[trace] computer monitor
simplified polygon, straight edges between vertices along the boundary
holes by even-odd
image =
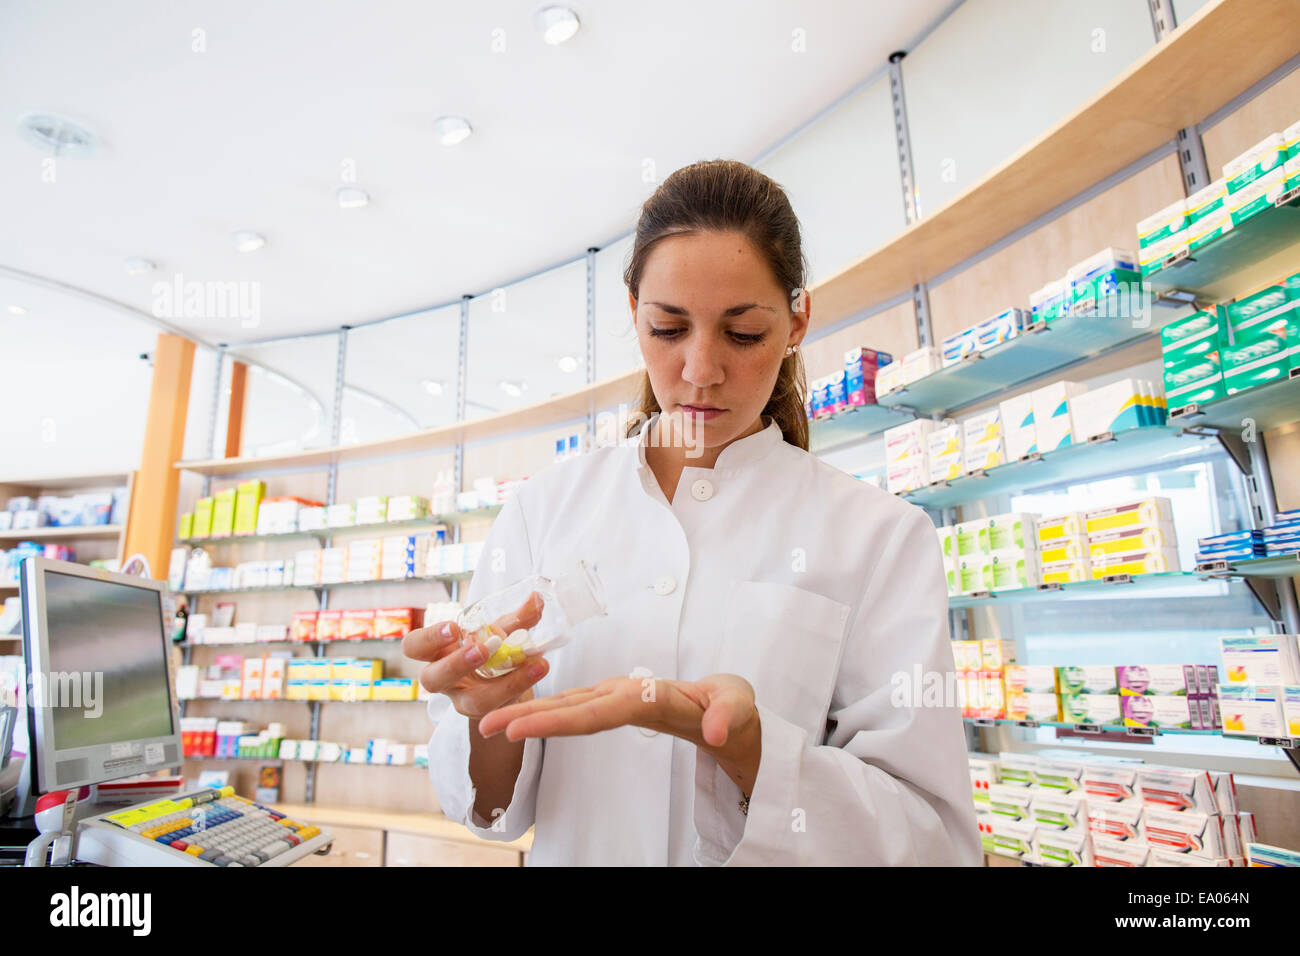
[[[27,694],[28,755],[31,795],[98,783],[178,765],[182,760],[178,715],[169,673],[169,646],[164,629],[162,606],[164,583],[51,559],[30,557],[22,562],[20,581]]]

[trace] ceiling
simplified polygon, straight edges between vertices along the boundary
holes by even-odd
[[[556,48],[543,43],[532,19],[542,0],[463,3],[250,2],[11,0],[0,7],[0,59],[7,65],[0,93],[0,267],[7,296],[23,297],[22,273],[57,282],[164,318],[200,341],[236,343],[331,328],[414,311],[484,292],[571,259],[627,233],[655,180],[698,158],[729,157],[752,161],[885,66],[889,52],[910,46],[953,7],[953,0],[749,0],[569,3],[584,24],[574,39]],[[98,140],[92,156],[53,161],[19,137],[17,119],[27,112],[52,112],[84,124]],[[257,294],[256,322],[247,309],[170,310],[156,286],[180,282],[237,283]],[[100,322],[106,314],[82,297],[32,291],[46,309],[65,311],[62,322]],[[466,116],[476,133],[455,148],[439,145],[431,124],[443,112]],[[372,197],[366,208],[340,210],[334,192],[351,178]],[[230,235],[241,228],[265,234],[267,245],[255,253],[236,253]],[[158,271],[127,276],[123,261],[133,255],[153,260]]]

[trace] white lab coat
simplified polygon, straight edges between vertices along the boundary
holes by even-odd
[[[628,726],[590,736],[528,739],[510,806],[493,821],[473,814],[475,795],[468,773],[468,722],[437,694],[428,708],[436,727],[429,746],[429,771],[443,812],[485,839],[514,840],[535,826],[529,865],[836,865],[975,865],[981,860],[960,711],[954,706],[900,707],[891,702],[894,675],[949,674],[954,666],[948,635],[946,587],[937,537],[925,513],[783,441],[778,424],[773,423],[723,449],[712,469],[686,466],[670,505],[645,462],[646,425],[638,438],[544,468],[521,485],[493,523],[465,600],[467,604],[530,573],[560,574],[581,558],[597,566],[609,607],[609,615],[580,624],[571,643],[547,654],[552,669],[534,689],[540,697],[634,672],[690,681],[721,672],[741,675],[754,685],[761,724],[761,760],[746,816],[739,811],[740,790],[713,760],[686,741]]]

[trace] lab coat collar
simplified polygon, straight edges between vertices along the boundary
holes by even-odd
[[[768,424],[758,432],[732,442],[720,452],[712,470],[732,470],[744,467],[760,460],[781,443],[784,439],[779,423],[769,416],[762,416]],[[655,412],[646,422],[638,433],[636,443],[638,467],[647,470],[646,451],[653,428],[661,413]],[[687,458],[687,467],[697,467],[690,464],[693,459]]]

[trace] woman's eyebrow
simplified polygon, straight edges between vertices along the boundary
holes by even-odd
[[[753,309],[760,309],[772,312],[777,311],[769,306],[761,305],[757,303],[745,303],[728,308],[722,313],[724,317],[733,317]],[[670,314],[685,316],[689,315],[687,310],[679,306],[655,301],[646,303]]]

